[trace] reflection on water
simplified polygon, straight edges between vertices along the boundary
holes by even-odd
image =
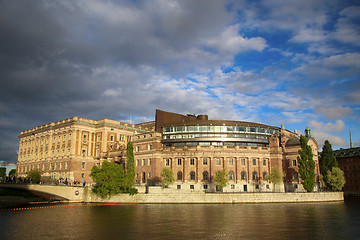
[[[0,239],[135,239],[263,239],[360,239],[360,205],[354,202],[338,203],[274,204],[170,204],[99,206],[60,208],[53,208],[19,211],[0,212]]]

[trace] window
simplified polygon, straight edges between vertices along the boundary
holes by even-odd
[[[86,155],[86,150],[84,148],[82,151],[82,156],[85,157]]]
[[[181,185],[177,185],[177,189],[181,189]]]
[[[84,178],[85,176],[84,172],[83,174],[82,172],[81,177]]]
[[[114,136],[112,134],[110,137],[110,141],[114,141]]]
[[[247,179],[247,175],[245,171],[242,171],[241,174],[241,180],[246,180]]]
[[[148,150],[152,150],[153,148],[151,144],[149,145],[148,146]]]
[[[194,165],[195,164],[195,160],[196,159],[192,158],[190,160],[190,165]]]
[[[99,133],[97,136],[97,141],[100,141],[101,139],[101,135]]]
[[[82,162],[82,169],[85,169],[85,162]]]
[[[241,165],[245,165],[245,161],[246,162],[244,158],[242,158],[241,161]]]
[[[231,165],[235,164],[234,163],[233,158],[229,158],[228,160],[228,164]]]
[[[83,136],[83,141],[87,141],[87,135],[85,133]]]
[[[215,161],[216,165],[221,165],[221,159],[220,158],[216,158]]]
[[[298,172],[294,172],[293,175],[293,180],[299,180],[299,176]]]
[[[203,158],[203,165],[208,165],[208,159],[207,158]]]
[[[145,166],[145,159],[143,159],[142,162],[142,166]]]
[[[136,164],[136,166],[139,166],[140,162],[139,159],[137,159]]]
[[[228,177],[229,175],[229,180],[234,180],[234,172],[232,171],[230,171]]]
[[[267,162],[267,160],[265,158],[263,161],[263,166],[266,166]]]
[[[69,168],[68,167],[68,162],[66,162],[65,165],[65,169]]]
[[[62,162],[60,162],[60,169],[62,169]]]
[[[206,181],[208,180],[209,176],[208,177],[209,173],[206,171],[204,171],[203,174],[203,180]]]
[[[254,159],[252,160],[253,162],[254,167],[256,164],[256,160],[258,159]]]
[[[152,159],[149,159],[148,161],[148,165],[151,166],[152,162]]]
[[[295,160],[293,160],[293,166],[297,166],[297,161]]]
[[[206,183],[204,186],[204,189],[208,189],[208,185]]]
[[[140,150],[140,146],[136,146],[136,152],[139,152]]]
[[[190,185],[190,189],[194,190],[192,189],[194,189],[194,185]]]
[[[178,172],[177,173],[177,180],[180,181],[182,180],[182,172],[180,171]]]
[[[190,173],[190,180],[195,180],[195,173],[196,172],[192,171]]]
[[[148,177],[151,178],[151,173],[148,173]]]
[[[263,180],[266,180],[267,174],[267,172],[263,172]]]
[[[231,189],[235,189],[235,185],[231,185]]]
[[[252,174],[252,180],[257,180],[258,178],[258,174],[255,170]]]
[[[180,157],[178,160],[178,165],[182,165],[182,159]]]
[[[168,166],[170,165],[170,159],[166,159],[165,161],[165,165]]]

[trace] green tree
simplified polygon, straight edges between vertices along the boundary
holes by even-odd
[[[271,172],[271,173],[266,176],[266,180],[272,182],[274,185],[274,191],[275,193],[275,188],[276,184],[279,184],[283,182],[283,178],[284,174],[278,169],[280,168],[273,168]]]
[[[6,168],[4,167],[0,167],[0,178],[4,179],[6,176]]]
[[[104,161],[101,168],[95,166],[91,169],[91,173],[90,175],[93,179],[96,184],[92,189],[92,192],[98,195],[102,198],[109,197],[117,194],[123,192],[125,184],[124,185],[126,175],[122,166],[116,163],[112,163]]]
[[[320,171],[323,177],[323,180],[326,185],[328,185],[327,176],[328,171],[332,171],[333,168],[338,166],[337,163],[335,156],[333,152],[332,147],[329,141],[327,140],[326,140],[323,146],[322,151],[320,155],[319,161],[320,165]]]
[[[36,169],[29,171],[27,175],[27,178],[32,180],[30,181],[33,183],[34,183],[38,184],[41,180],[41,174],[40,170]]]
[[[215,172],[214,181],[218,190],[220,190],[222,193],[224,186],[225,188],[228,183],[228,175],[225,169],[223,169]]]
[[[163,168],[162,167],[161,176],[162,188],[166,188],[173,183],[174,183],[175,180],[173,171],[169,168],[165,168],[167,167]]]
[[[296,157],[299,163],[299,172],[300,176],[303,181],[303,186],[306,191],[311,192],[313,191],[315,184],[315,162],[313,159],[312,148],[307,143],[308,139],[305,137],[301,135],[300,138],[301,149],[299,151],[300,156]]]
[[[135,173],[135,166],[134,159],[133,146],[132,142],[128,142],[127,145],[127,155],[126,174],[126,186],[128,189],[132,189],[133,188]]]
[[[342,189],[346,182],[344,175],[344,173],[341,169],[337,167],[333,167],[331,171],[329,170],[328,169],[327,176],[327,186],[333,191],[339,191]]]
[[[8,174],[9,177],[15,177],[16,173],[16,169],[11,169],[9,173]]]

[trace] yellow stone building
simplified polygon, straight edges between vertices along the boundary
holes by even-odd
[[[229,192],[260,192],[274,191],[274,186],[265,178],[275,167],[285,173],[284,182],[277,191],[304,191],[299,177],[297,157],[300,146],[298,133],[287,130],[283,127],[276,127],[257,123],[238,121],[214,120],[208,120],[207,115],[184,115],[156,110],[156,121],[133,125],[107,119],[96,121],[76,117],[40,126],[21,133],[17,170],[18,176],[25,177],[28,171],[35,169],[40,169],[44,175],[56,179],[61,178],[79,182],[84,181],[93,182],[89,176],[91,168],[105,160],[126,165],[126,143],[132,140],[134,147],[135,169],[135,184],[144,185],[152,185],[158,182],[162,168],[166,167],[171,168],[175,176],[175,183],[170,187],[187,191],[215,191],[213,180],[216,171],[225,169],[228,174],[229,185],[223,190]],[[318,146],[309,129],[305,132],[309,144],[312,148],[316,165],[316,180],[318,185],[319,179]]]
[[[20,139],[17,167],[17,175],[24,178],[30,170],[37,169],[41,170],[43,176],[55,179],[67,179],[72,182],[76,181],[81,182],[85,181],[92,182],[92,180],[89,176],[91,168],[96,164],[99,164],[99,158],[106,153],[116,149],[130,141],[135,133],[148,133],[151,129],[146,124],[140,125],[132,125],[122,122],[105,119],[97,121],[82,118],[75,117],[43,125],[26,131],[21,132]]]

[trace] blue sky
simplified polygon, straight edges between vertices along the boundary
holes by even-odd
[[[66,1],[0,1],[0,28],[0,74],[2,86],[0,90],[0,160],[17,161],[18,136],[21,131],[43,124],[75,116],[79,116],[96,120],[106,118],[128,122],[132,113],[133,123],[154,120],[155,109],[187,114],[208,114],[210,119],[253,121],[278,126],[284,123],[286,129],[302,131],[309,126],[320,147],[327,138],[335,149],[349,147],[349,131],[351,131],[355,147],[360,145],[360,19],[360,3],[356,1],[271,0],[263,1],[222,1],[218,0],[178,1],[104,1],[92,0]]]

